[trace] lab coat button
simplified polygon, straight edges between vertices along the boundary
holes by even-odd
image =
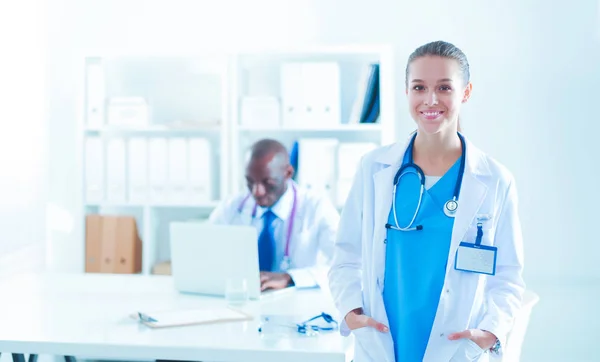
[[[450,293],[450,290],[448,289],[446,289],[446,293]]]
[[[444,333],[442,333],[441,332],[440,337],[443,337],[444,335]]]

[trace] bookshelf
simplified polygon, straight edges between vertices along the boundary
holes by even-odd
[[[269,49],[244,49],[211,53],[185,54],[113,54],[101,51],[89,52],[83,59],[79,158],[81,167],[81,241],[85,242],[85,215],[93,213],[135,216],[143,244],[142,273],[149,274],[154,264],[169,258],[168,224],[172,221],[205,219],[221,200],[244,189],[244,158],[249,146],[258,139],[267,137],[276,138],[290,148],[300,139],[334,139],[340,142],[369,142],[380,146],[395,141],[395,123],[394,62],[391,46],[363,46],[322,46]],[[338,64],[339,97],[327,107],[327,122],[306,124],[285,122],[284,88],[290,89],[290,82],[284,83],[282,69],[285,64],[301,62]],[[377,123],[348,122],[358,95],[357,85],[366,67],[374,63],[379,65],[379,82],[380,109]],[[180,181],[185,177],[190,180],[198,163],[191,162],[191,139],[202,139],[211,155],[202,160],[208,186],[201,197],[188,197],[190,190],[200,190]],[[278,101],[280,122],[265,124],[248,122],[246,98],[266,98]],[[171,150],[176,148],[187,149],[188,162],[173,171],[170,162],[178,159]],[[144,197],[132,199],[134,192],[131,184],[143,179]],[[170,190],[171,177],[179,172],[179,190]],[[146,142],[143,151],[133,152],[133,142]],[[135,155],[144,154],[145,162],[135,162]],[[154,197],[160,190],[169,197]],[[163,144],[152,150],[151,142]],[[116,161],[115,153],[124,157]],[[336,202],[341,209],[344,202]]]

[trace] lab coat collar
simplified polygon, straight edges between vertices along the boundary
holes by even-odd
[[[294,198],[292,185],[294,181],[290,180],[287,185],[287,189],[277,202],[270,208],[273,213],[281,220],[286,221],[290,216],[293,205],[293,200]],[[262,207],[258,207],[256,217],[260,219],[264,213],[269,208]]]
[[[484,153],[474,145],[465,136],[466,150],[466,158],[465,173],[469,173],[482,176],[488,175],[491,173]],[[392,145],[378,156],[375,161],[383,165],[400,167],[405,153],[414,134],[411,133],[410,137],[404,142],[398,142]]]

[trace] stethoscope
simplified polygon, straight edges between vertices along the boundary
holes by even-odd
[[[258,333],[264,333],[265,323],[271,323],[281,327],[288,327],[296,330],[298,333],[308,335],[315,333],[326,331],[333,331],[338,329],[338,322],[330,315],[326,313],[322,312],[322,313],[300,323],[294,324],[287,324],[275,323],[271,322],[270,317],[265,317],[258,329]],[[321,326],[314,324],[308,324],[320,318],[324,318],[323,319],[328,326]]]
[[[408,162],[401,166],[394,178],[394,185],[392,198],[393,210],[395,225],[386,224],[386,228],[389,228],[401,231],[407,231],[422,230],[424,226],[420,225],[412,226],[420,209],[425,188],[425,175],[421,168],[413,162],[413,151],[415,139],[417,134],[415,133],[407,149],[408,158]],[[397,186],[402,176],[409,173],[413,173],[417,174],[420,180],[420,187],[419,200],[415,211],[411,221],[406,227],[400,227],[398,223],[396,209],[396,196]],[[443,209],[444,213],[447,217],[454,217],[458,208],[458,199],[461,188],[462,180],[465,168],[466,149],[464,137],[458,132],[462,147],[460,168],[452,199],[446,201]]]
[[[284,271],[289,269],[290,265],[289,249],[291,237],[293,229],[295,216],[297,207],[297,191],[295,185],[291,183],[293,194],[293,203],[289,218],[290,220],[288,224],[287,232],[286,237],[286,243],[284,252],[284,256],[280,266],[280,269]],[[243,210],[246,203],[252,194],[249,192],[241,202],[237,209],[238,213],[242,213]],[[258,206],[255,202],[251,216],[253,220],[256,216]]]

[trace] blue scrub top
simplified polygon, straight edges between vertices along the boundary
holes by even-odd
[[[387,230],[385,273],[383,298],[394,343],[396,362],[419,362],[423,359],[436,313],[444,281],[454,219],[446,216],[443,211],[444,203],[452,198],[460,167],[460,159],[450,168],[442,178],[423,194],[422,205],[413,225],[423,225],[423,231],[400,231],[392,229]],[[396,210],[399,227],[406,227],[410,222],[418,204],[420,184],[418,176],[412,172],[401,178],[396,191]],[[388,216],[388,223],[395,225],[393,208]]]

